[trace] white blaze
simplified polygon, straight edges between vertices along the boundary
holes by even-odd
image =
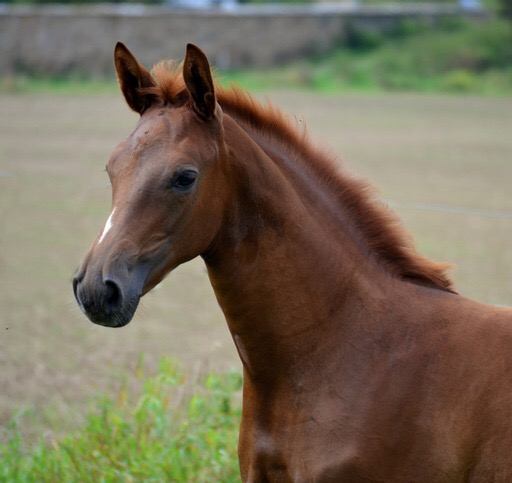
[[[112,219],[116,208],[114,207],[105,225],[102,233],[98,242],[99,245],[103,240],[112,227],[113,225]]]

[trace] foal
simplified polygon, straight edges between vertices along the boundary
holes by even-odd
[[[238,89],[225,90],[214,85],[206,56],[196,47],[189,44],[182,69],[168,70],[161,64],[150,74],[121,43],[115,48],[115,63],[122,91],[129,106],[141,115],[133,132],[116,149],[106,165],[113,189],[111,215],[82,263],[72,285],[80,307],[93,322],[117,328],[129,323],[141,298],[177,266],[201,255],[244,367],[243,410],[239,443],[240,470],[244,482],[512,482],[512,311],[470,301],[455,293],[443,267],[419,256],[387,210],[372,200],[366,185],[337,170],[275,107],[263,107]]]

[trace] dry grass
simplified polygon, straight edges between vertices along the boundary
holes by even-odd
[[[145,297],[144,306],[134,322],[122,330],[111,330],[89,324],[74,305],[70,281],[76,266],[109,214],[110,194],[103,167],[114,146],[127,135],[136,121],[119,96],[96,96],[0,95],[0,357],[0,425],[18,408],[34,407],[34,432],[45,426],[45,419],[80,420],[84,406],[96,392],[120,384],[115,376],[136,365],[139,353],[147,353],[147,361],[153,365],[161,355],[175,356],[190,367],[199,361],[220,369],[240,364],[200,260],[178,269],[160,288]],[[282,107],[306,119],[312,138],[341,154],[350,170],[370,178],[380,189],[383,197],[403,204],[424,203],[512,212],[509,183],[512,178],[512,99],[486,99],[458,97],[401,95],[338,96],[275,92],[269,96]],[[398,212],[417,240],[421,251],[432,258],[456,263],[455,280],[460,293],[486,302],[512,305],[512,219],[433,212],[401,207]]]

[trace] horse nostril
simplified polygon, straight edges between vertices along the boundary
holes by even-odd
[[[122,293],[120,288],[117,283],[111,280],[106,280],[105,282],[106,292],[105,296],[106,308],[110,311],[115,311],[121,306],[122,302]]]

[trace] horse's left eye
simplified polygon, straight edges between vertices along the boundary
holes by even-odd
[[[192,188],[197,178],[198,174],[195,170],[184,170],[177,175],[174,179],[172,183],[172,187],[180,191],[186,191]]]

